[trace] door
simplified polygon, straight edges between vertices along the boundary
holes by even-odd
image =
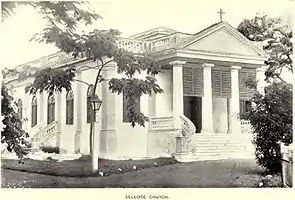
[[[202,129],[202,99],[201,97],[191,96],[184,96],[184,115],[192,121],[196,128],[196,133],[200,133]]]

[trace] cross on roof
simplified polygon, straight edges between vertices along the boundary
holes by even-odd
[[[222,11],[222,10],[221,8],[219,12],[218,12],[220,16],[220,21],[223,21],[222,16],[222,15],[226,13]]]

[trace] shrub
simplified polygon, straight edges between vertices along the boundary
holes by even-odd
[[[264,96],[258,93],[256,93],[252,99],[255,104],[251,108],[247,118],[249,119],[251,124],[253,128],[254,136],[253,142],[255,146],[255,154],[258,164],[266,168],[268,172],[272,173],[281,171],[281,164],[280,141],[288,144],[292,143],[292,85],[288,84],[280,83],[273,83],[273,84],[265,88],[265,94]]]
[[[48,153],[54,153],[59,154],[60,152],[60,151],[59,147],[44,146],[42,146],[41,149],[43,152]]]

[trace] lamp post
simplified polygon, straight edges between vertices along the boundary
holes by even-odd
[[[98,141],[96,141],[96,140],[95,125],[96,118],[93,118],[96,116],[96,112],[99,111],[100,108],[103,102],[96,96],[91,99],[91,105],[94,112],[93,114],[92,123],[91,121],[92,125],[93,136],[92,141],[92,170],[93,172],[97,172],[98,170],[98,157],[97,146]]]

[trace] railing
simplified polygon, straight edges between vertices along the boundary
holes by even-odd
[[[149,123],[149,130],[167,130],[167,129],[169,130],[174,129],[174,122],[173,117],[151,117]]]
[[[250,133],[252,129],[250,122],[251,121],[245,120],[241,120],[241,132],[244,133]]]
[[[155,52],[173,47],[177,44],[187,40],[190,37],[192,37],[192,35],[180,33],[175,33],[173,34],[149,41],[145,40],[141,40],[125,38],[119,38],[116,43],[117,43],[118,47],[130,51],[134,53],[141,53],[154,51]],[[56,67],[61,66],[66,64],[70,64],[75,61],[79,61],[87,58],[86,57],[85,54],[83,58],[80,54],[77,58],[75,58],[69,54],[62,52],[57,52],[57,53],[47,56],[41,58],[21,65],[17,66],[18,69],[27,66],[31,68],[33,75],[36,70],[37,69],[45,67]],[[19,72],[15,72],[15,74],[10,74],[10,76],[6,78],[7,80],[11,78],[13,81],[17,76]]]
[[[134,53],[142,53],[146,52],[151,51],[151,43],[143,40],[139,40],[124,38],[120,38],[117,42],[118,48],[121,48]]]
[[[181,122],[181,127],[180,134],[181,132],[181,137],[187,141],[185,142],[187,146],[186,149],[187,152],[190,153],[194,152],[196,148],[192,140],[192,138],[196,131],[196,128],[192,121],[190,119],[183,115],[182,115],[178,117],[180,117],[182,124]]]
[[[162,37],[153,41],[152,42],[152,51],[158,51],[174,47],[179,44],[183,42],[188,40],[188,39],[192,37],[193,36],[189,34],[179,33],[175,33],[164,37]]]
[[[59,122],[55,121],[51,123],[38,132],[37,133],[32,139],[33,141],[34,146],[37,147],[44,143],[46,141],[53,136],[56,132],[57,128],[57,123]]]

